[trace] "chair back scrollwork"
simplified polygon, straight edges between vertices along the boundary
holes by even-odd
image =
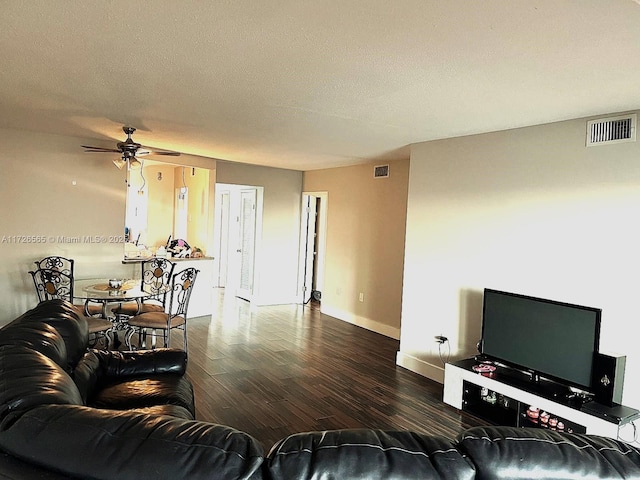
[[[171,305],[171,314],[174,316],[178,315],[183,316],[186,320],[189,300],[193,289],[198,271],[195,267],[191,267],[179,272],[173,276],[172,285],[170,305]]]
[[[62,299],[71,302],[73,298],[73,276],[61,270],[46,268],[41,268],[34,271],[29,272],[32,276],[37,295],[40,302],[53,299]]]
[[[74,272],[74,260],[60,256],[49,256],[37,261],[35,261],[36,269],[47,269],[59,271],[73,278]]]
[[[163,258],[155,258],[150,260],[143,262],[142,269],[142,283],[143,289],[151,293],[151,298],[159,301],[164,305],[167,292],[169,291],[169,286],[175,266],[175,263]]]

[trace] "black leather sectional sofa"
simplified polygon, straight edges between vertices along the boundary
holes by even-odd
[[[182,351],[165,349],[135,352],[108,352],[88,349],[86,319],[77,316],[70,305],[60,301],[44,302],[0,330],[0,479],[36,479],[55,480],[71,478],[94,479],[233,479],[274,480],[297,479],[499,479],[510,478],[563,479],[613,479],[640,478],[640,451],[622,442],[602,437],[503,427],[474,428],[463,433],[455,440],[405,431],[386,432],[372,429],[298,433],[281,440],[267,452],[252,436],[229,427],[195,420],[193,390],[184,376],[187,358]]]

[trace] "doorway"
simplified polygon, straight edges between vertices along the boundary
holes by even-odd
[[[304,192],[302,198],[300,244],[299,281],[300,302],[306,304],[311,301],[320,302],[324,283],[324,271],[326,236],[326,216],[328,200],[328,192]]]
[[[250,301],[258,294],[255,280],[258,276],[259,262],[259,244],[261,235],[263,187],[222,184],[216,184],[215,216],[214,227],[215,275],[217,286],[225,288],[226,293]]]

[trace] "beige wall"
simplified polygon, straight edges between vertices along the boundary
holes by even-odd
[[[209,212],[209,173],[206,169],[194,168],[185,168],[185,182],[187,186],[189,194],[187,229],[187,241],[191,247],[197,247],[206,252],[207,248],[208,224],[208,217],[213,215],[213,211]],[[182,167],[177,167],[175,175],[175,188],[179,188],[182,184]]]
[[[341,168],[304,172],[304,192],[328,192],[328,203],[326,241],[326,259],[322,305],[322,312],[399,339],[400,325],[405,228],[409,171],[409,160],[390,162],[390,176],[386,178],[373,178],[374,163]],[[360,301],[361,292],[364,301]]]
[[[264,211],[259,243],[260,247],[256,254],[256,268],[259,273],[254,288],[254,300],[257,305],[295,303],[297,299],[297,286],[302,184],[302,173],[297,171],[225,162],[218,162],[216,183],[264,187],[263,199]]]
[[[145,242],[148,246],[154,248],[165,245],[169,236],[173,233],[174,223],[174,201],[175,193],[174,178],[177,168],[172,165],[154,165],[144,168],[147,181],[148,196],[147,231]],[[162,176],[159,181],[158,177],[159,172]]]
[[[640,408],[640,384],[634,381],[640,373],[640,355],[636,346],[638,334],[637,313],[640,231],[640,142],[585,148],[586,119],[481,135],[416,144],[412,150],[409,189],[400,353],[397,360],[400,364],[440,381],[443,372],[434,335],[445,335],[450,339],[452,359],[476,354],[475,345],[480,337],[482,292],[485,287],[602,308],[601,349],[627,354],[627,364],[624,403]]]
[[[2,169],[0,187],[0,326],[36,304],[36,295],[28,273],[35,260],[51,254],[67,256],[76,259],[76,275],[81,278],[109,276],[129,271],[130,266],[121,265],[123,243],[126,185],[124,172],[115,168],[108,156],[84,153],[80,145],[88,143],[86,139],[48,135],[9,129],[0,129],[0,162]]]
[[[83,151],[81,144],[96,144],[93,140],[9,129],[0,129],[0,162],[3,171],[0,180],[0,326],[36,304],[36,295],[28,272],[36,259],[53,254],[74,258],[76,262],[76,277],[81,278],[131,276],[137,273],[132,265],[122,265],[126,194],[127,188],[126,171],[116,169],[109,154],[90,154]],[[215,160],[185,155],[171,158],[171,162],[210,168],[209,174],[215,184]],[[212,232],[212,218],[207,220],[208,228]]]

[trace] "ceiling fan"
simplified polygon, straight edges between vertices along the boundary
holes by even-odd
[[[131,169],[141,166],[141,162],[137,158],[137,156],[142,156],[151,154],[155,155],[180,156],[179,152],[159,150],[152,150],[136,142],[132,139],[132,135],[136,130],[134,127],[124,126],[123,130],[127,137],[125,141],[117,143],[115,149],[82,145],[86,152],[103,153],[118,153],[122,156],[112,162],[121,170],[127,163]]]

